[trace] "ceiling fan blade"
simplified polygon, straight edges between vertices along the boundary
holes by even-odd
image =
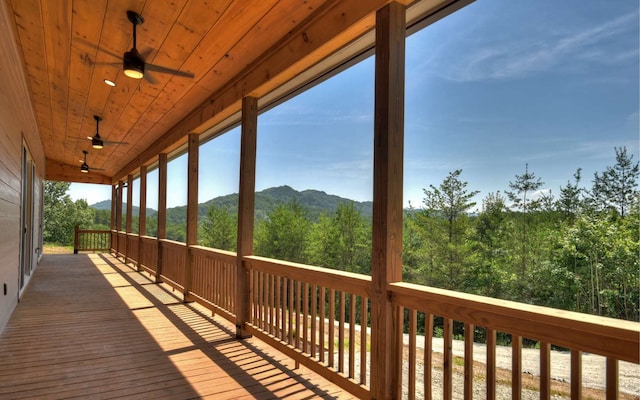
[[[90,167],[89,166],[89,171],[105,171],[105,169]]]
[[[93,43],[90,42],[85,39],[77,37],[73,39],[83,45],[91,48],[111,56],[118,59],[122,59],[122,55],[117,54],[110,51],[102,48]]]
[[[152,47],[147,49],[142,52],[139,52],[139,56],[144,60],[145,60],[150,56],[153,51]]]
[[[104,140],[103,138],[103,142],[104,144],[115,145],[126,145],[130,144],[128,142],[116,141]]]
[[[145,66],[146,69],[152,71],[169,74],[177,76],[192,78],[196,77],[193,73],[172,69],[170,68],[147,63]]]
[[[159,82],[147,71],[145,71],[144,76],[143,74],[144,79],[150,83],[151,84],[156,84]]]

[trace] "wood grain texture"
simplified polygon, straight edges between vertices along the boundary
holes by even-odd
[[[32,226],[27,238],[34,238],[34,248],[40,247],[39,243],[42,227],[40,216],[42,211],[40,186],[45,170],[45,158],[37,127],[36,116],[33,109],[22,57],[16,46],[19,41],[19,34],[12,22],[14,18],[9,2],[3,0],[0,4],[0,61],[0,70],[2,74],[0,81],[0,332],[1,332],[18,303],[19,293],[21,234],[23,224],[21,220],[22,198],[28,194],[23,192],[23,145],[27,147],[35,167],[35,173],[32,177],[36,188],[33,194],[35,208],[33,222],[25,225]],[[25,283],[30,279],[26,276]],[[31,266],[35,265],[35,259]]]
[[[207,310],[195,304],[185,304],[165,285],[152,285],[148,278],[108,254],[84,255],[46,255],[20,305],[9,322],[0,340],[0,397],[18,399],[77,398],[102,398],[111,397],[149,399],[307,398],[312,399],[355,398],[330,382],[304,368],[294,370],[293,361],[256,339],[238,341],[233,338],[234,326],[223,320],[210,318]]]
[[[401,306],[427,312],[503,332],[507,332],[531,339],[539,340],[573,349],[612,357],[621,360],[636,363],[640,363],[640,323],[597,316],[508,301],[405,283],[392,283],[390,287],[392,301]]]
[[[402,281],[402,206],[404,123],[404,71],[405,7],[397,3],[392,3],[378,11],[376,18],[375,98],[374,113],[374,166],[372,236],[372,302],[371,325],[372,333],[371,370],[371,388],[373,397],[378,399],[397,398],[401,394],[400,367],[400,350],[389,343],[397,343],[399,330],[396,308],[388,302],[387,284]]]

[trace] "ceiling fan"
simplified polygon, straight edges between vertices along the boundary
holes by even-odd
[[[145,62],[144,57],[142,57],[137,48],[137,34],[136,27],[144,22],[144,19],[141,15],[134,11],[129,10],[126,12],[128,20],[133,24],[133,48],[129,51],[125,52],[122,58],[123,71],[126,76],[136,79],[140,79],[144,78],[151,83],[155,83],[154,79],[148,75],[145,71],[152,71],[190,78],[194,77],[193,73],[173,69],[148,63]]]
[[[93,148],[98,149],[102,149],[105,144],[128,144],[127,142],[113,141],[106,140],[101,137],[99,133],[99,123],[103,118],[94,114],[94,118],[96,121],[96,132],[94,136],[87,136],[87,139],[91,140]]]
[[[86,156],[87,158],[88,151],[84,150],[83,151],[84,156],[83,159],[79,161],[82,162],[80,169],[82,173],[87,173],[91,170],[95,170],[93,171],[99,170],[103,170],[105,169],[95,168],[90,168],[86,161]]]

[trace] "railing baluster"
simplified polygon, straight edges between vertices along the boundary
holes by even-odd
[[[356,337],[355,333],[356,319],[356,297],[354,294],[350,294],[350,300],[349,333],[349,367],[348,374],[349,378],[354,378],[355,374],[355,345]]]
[[[361,331],[360,344],[360,378],[359,380],[360,384],[365,385],[367,381],[366,382],[367,368],[367,347],[368,339],[367,341],[368,315],[368,297],[361,297],[360,310],[360,327]]]
[[[311,286],[311,340],[310,344],[311,346],[310,350],[312,358],[316,359],[316,351],[317,329],[317,318],[318,288],[314,283]]]
[[[273,328],[274,314],[273,316],[274,310],[274,285],[275,287],[274,280],[275,276],[269,273],[269,277],[268,284],[269,285],[268,292],[269,290],[268,297],[268,307],[269,311],[268,316],[268,333],[272,335],[274,330]]]
[[[309,354],[308,347],[308,333],[309,321],[308,323],[309,315],[309,283],[305,282],[304,285],[304,292],[302,297],[303,301],[303,344],[302,349],[305,354]]]
[[[339,303],[339,320],[338,331],[339,329],[338,338],[338,361],[339,359],[338,370],[340,372],[344,372],[344,351],[345,321],[345,292],[340,290]]]
[[[452,383],[453,359],[452,350],[453,322],[450,318],[443,318],[443,349],[444,355],[443,376],[443,392],[444,400],[452,400],[453,381]]]
[[[618,399],[619,392],[618,379],[618,360],[608,357],[607,356],[606,363],[606,396],[607,400],[613,400]]]
[[[424,377],[423,381],[424,385],[424,400],[432,400],[432,359],[433,325],[433,314],[425,314],[424,329]]]
[[[302,291],[302,281],[297,281],[295,292],[296,290],[295,299],[295,317],[296,315],[295,330],[296,333],[295,338],[295,348],[300,350],[301,346],[301,313]]]
[[[521,370],[522,338],[520,336],[512,335],[512,400],[521,400],[522,379]]]
[[[577,350],[571,350],[571,400],[582,400],[582,355],[581,351]]]
[[[282,300],[281,284],[282,278],[276,275],[275,304],[276,311],[275,318],[275,327],[274,336],[281,339],[281,334],[282,330],[280,325],[281,321],[282,303],[281,298]]]
[[[416,356],[417,348],[417,311],[412,308],[409,312],[409,354],[408,365],[409,369],[408,378],[408,384],[409,388],[408,397],[411,400],[415,400],[416,396],[416,372],[417,360]]]
[[[473,398],[473,360],[474,332],[474,324],[464,323],[464,350],[465,348],[464,357],[464,398],[469,400]]]
[[[540,342],[540,400],[549,400],[551,397],[551,364],[550,360],[551,352],[551,347],[549,343],[544,342]]]
[[[492,329],[486,329],[486,333],[487,337],[486,342],[486,396],[487,400],[496,400],[496,331]]]
[[[288,343],[289,345],[293,346],[293,319],[294,297],[294,287],[295,283],[291,278],[289,281],[288,295],[289,305],[287,313]]]
[[[320,287],[320,306],[319,339],[320,362],[324,363],[326,361],[325,356],[325,339],[326,335],[325,330],[326,308],[325,310],[326,304],[326,287]]]
[[[328,346],[327,344],[328,352],[328,357],[329,367],[334,367],[334,363],[335,341],[334,343],[335,335],[334,329],[335,325],[335,289],[329,289],[329,311],[328,320],[329,324],[328,329],[329,329]]]
[[[288,311],[290,309],[289,304],[289,295],[290,297],[289,287],[290,283],[288,278],[283,278],[282,289],[283,290],[282,297],[282,305],[281,328],[281,340],[286,343],[288,339],[289,324]]]

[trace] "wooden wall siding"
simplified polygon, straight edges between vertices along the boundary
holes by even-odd
[[[19,272],[21,233],[20,224],[22,189],[22,156],[23,138],[26,143],[36,166],[34,201],[34,228],[32,235],[35,241],[39,241],[41,230],[39,219],[41,215],[41,179],[44,175],[45,161],[44,153],[31,103],[31,97],[26,82],[21,55],[15,48],[16,37],[12,22],[12,14],[6,2],[0,2],[0,55],[0,72],[2,76],[0,80],[0,258],[0,333],[17,304],[19,289]],[[7,295],[3,294],[6,283]]]

